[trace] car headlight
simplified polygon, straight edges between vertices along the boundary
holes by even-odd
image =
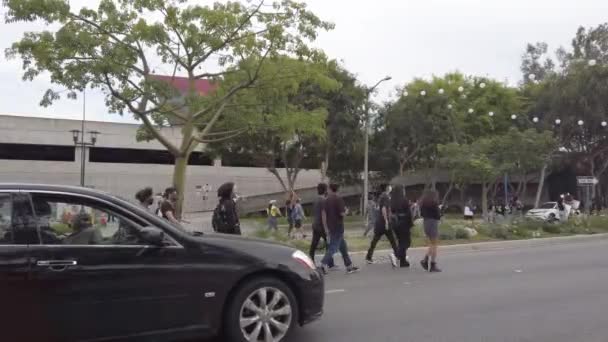
[[[316,268],[314,261],[305,253],[299,250],[297,250],[293,252],[292,257],[296,261],[312,270],[315,270]]]

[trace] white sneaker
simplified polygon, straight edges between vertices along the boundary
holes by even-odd
[[[390,253],[389,256],[390,261],[393,268],[396,268],[397,266],[397,259],[394,253]]]

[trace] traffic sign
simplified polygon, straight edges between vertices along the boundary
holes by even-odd
[[[577,176],[577,181],[578,185],[595,185],[599,183],[598,179],[592,176],[579,176],[578,178]]]

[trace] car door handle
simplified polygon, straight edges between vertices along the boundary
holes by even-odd
[[[75,260],[38,260],[36,263],[37,266],[46,267],[64,267],[73,266],[77,265],[77,261]]]

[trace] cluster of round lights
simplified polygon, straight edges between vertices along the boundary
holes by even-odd
[[[594,58],[588,61],[588,66],[593,66],[597,65],[597,61]],[[536,82],[536,74],[529,74],[528,79],[533,82]],[[487,84],[485,82],[481,82],[478,86],[482,89],[486,88]],[[457,89],[459,93],[463,93],[465,89],[463,86],[459,86]],[[438,89],[438,94],[443,95],[446,91],[442,88]],[[602,121],[601,124],[602,127],[608,127],[608,121]],[[418,93],[422,96],[427,96],[427,91],[423,90]],[[535,124],[539,122],[539,118],[534,116],[532,120]],[[584,121],[579,119],[577,123],[580,127],[584,125]],[[407,90],[403,90],[402,96],[407,97],[409,94]],[[511,114],[511,120],[515,120],[519,117],[515,114]],[[471,114],[475,112],[474,108],[469,108],[467,113]],[[561,124],[561,119],[556,119],[555,122],[556,126]],[[492,110],[487,114],[492,117],[496,114]],[[466,99],[468,95],[464,94],[460,94],[462,99]],[[447,106],[448,110],[453,108],[453,104],[448,104]],[[447,82],[451,85],[451,80]]]

